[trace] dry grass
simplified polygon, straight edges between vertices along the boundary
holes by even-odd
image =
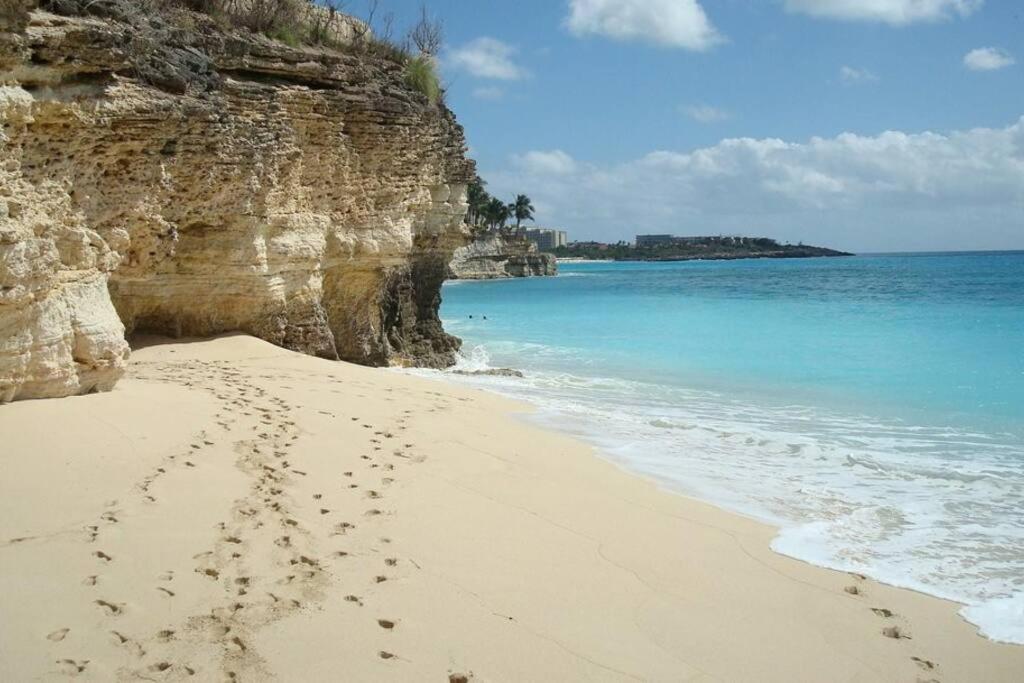
[[[115,19],[148,29],[138,33],[127,48],[138,77],[172,91],[190,90],[208,77],[191,73],[197,69],[196,63],[181,63],[180,55],[170,55],[177,41],[173,32],[193,28],[197,12],[212,17],[225,29],[240,28],[261,34],[291,46],[311,45],[388,60],[403,67],[406,85],[425,95],[432,104],[441,101],[444,94],[435,68],[435,56],[440,51],[443,34],[442,26],[423,9],[418,22],[401,42],[392,39],[394,16],[390,14],[378,15],[378,1],[371,0],[369,14],[364,21],[353,20],[341,11],[345,3],[340,0],[0,0],[0,30],[5,24],[16,30],[24,25],[29,7],[39,7],[60,14],[72,16],[94,16]],[[198,64],[200,71],[206,72],[204,65]],[[418,54],[413,56],[413,44]]]
[[[28,0],[0,0],[0,30],[9,29],[17,29],[24,25],[27,20],[29,3]]]

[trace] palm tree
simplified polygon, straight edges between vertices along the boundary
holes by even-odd
[[[533,220],[535,208],[532,204],[530,198],[522,194],[518,194],[514,201],[509,207],[516,220],[516,231],[519,232],[522,220]]]
[[[490,200],[490,196],[484,188],[486,184],[482,179],[476,178],[467,188],[468,215],[467,219],[469,223],[475,226],[480,224],[485,215],[485,210]]]
[[[492,230],[504,227],[511,215],[509,207],[503,202],[496,198],[491,198],[485,208],[484,212],[488,225]]]

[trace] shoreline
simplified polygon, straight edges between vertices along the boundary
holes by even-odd
[[[412,376],[434,379],[484,392],[522,406],[508,414],[525,426],[556,433],[586,446],[596,458],[611,465],[626,476],[642,479],[666,494],[682,497],[696,504],[710,506],[728,515],[736,516],[771,529],[769,548],[775,554],[818,569],[856,576],[865,575],[873,582],[899,590],[910,591],[930,599],[942,601],[956,607],[958,616],[984,639],[994,643],[1024,648],[1023,643],[986,634],[983,625],[969,619],[965,612],[976,607],[956,597],[940,594],[935,587],[923,587],[911,581],[903,584],[875,576],[860,568],[829,565],[826,561],[816,561],[779,548],[776,544],[786,538],[786,533],[799,527],[788,528],[781,522],[750,508],[745,509],[689,492],[680,481],[643,471],[625,458],[616,456],[602,448],[591,433],[573,432],[561,429],[554,424],[553,415],[543,418],[544,409],[528,399],[488,386],[465,381],[488,376],[489,371],[461,371],[451,372],[432,370],[418,375],[413,368]],[[496,373],[520,372],[509,368],[495,368]]]
[[[127,378],[111,393],[50,401],[21,402],[0,408],[0,430],[4,435],[0,577],[11,590],[0,606],[0,649],[0,671],[10,680],[129,679],[204,680],[233,673],[241,680],[408,680],[412,678],[466,680],[753,680],[1011,681],[1024,667],[1024,647],[986,641],[958,615],[955,603],[804,563],[770,550],[774,527],[666,489],[655,480],[625,470],[587,445],[519,419],[530,406],[462,385],[301,356],[242,335],[188,343],[154,340],[134,353]]]

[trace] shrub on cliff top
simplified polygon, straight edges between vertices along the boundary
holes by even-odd
[[[431,103],[435,104],[440,100],[442,91],[433,60],[429,56],[421,55],[408,60],[405,69],[405,80],[407,85],[426,96]]]

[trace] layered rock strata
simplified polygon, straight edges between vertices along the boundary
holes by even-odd
[[[449,266],[449,278],[454,279],[489,279],[518,277],[549,276],[557,274],[557,260],[553,255],[539,252],[533,243],[517,238],[508,238],[495,234],[489,234],[478,238],[455,251]]]
[[[250,33],[226,34],[201,15],[192,16],[193,28],[137,26],[109,19],[58,16],[35,11],[25,25],[0,34],[0,400],[66,395],[110,388],[122,373],[129,352],[124,333],[143,332],[195,337],[240,330],[293,350],[362,364],[450,365],[459,341],[443,332],[437,314],[441,286],[453,251],[464,242],[465,186],[475,170],[466,158],[463,131],[449,111],[406,86],[401,64],[366,54],[294,49]]]

